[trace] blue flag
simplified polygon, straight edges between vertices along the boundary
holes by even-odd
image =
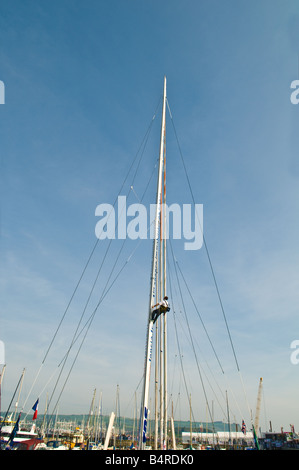
[[[13,441],[19,429],[19,425],[21,414],[20,412],[19,415],[14,427],[11,433],[8,441],[7,446],[11,446],[13,443]]]

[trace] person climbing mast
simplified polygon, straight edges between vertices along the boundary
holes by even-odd
[[[163,300],[157,304],[152,307],[152,308],[156,309],[152,311],[152,317],[153,323],[155,323],[158,317],[163,313],[169,312],[170,310],[170,309],[167,296],[165,296]],[[157,307],[159,308],[154,308]]]

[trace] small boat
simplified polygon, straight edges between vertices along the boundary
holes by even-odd
[[[10,419],[8,419],[2,423],[1,434],[1,450],[7,449],[14,450],[35,450],[37,446],[44,441],[39,437],[37,433],[35,424],[32,424],[31,428],[29,431],[25,429],[20,426],[12,440],[11,439],[12,434],[14,430],[16,423]]]

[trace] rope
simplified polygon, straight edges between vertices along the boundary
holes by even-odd
[[[193,303],[195,309],[200,319],[205,332],[207,336],[218,363],[221,371],[226,381],[227,387],[230,391],[233,397],[241,419],[244,417],[240,409],[239,405],[229,384],[223,368],[221,364],[218,356],[209,336],[207,330],[199,313],[193,297],[190,291],[190,289],[180,267],[178,262],[175,257],[174,261],[177,265],[181,275],[184,281],[186,288]],[[208,368],[214,380],[223,399],[226,400],[225,396],[218,383],[207,361],[205,361]],[[222,407],[214,390],[207,376],[203,369],[203,372],[211,388],[220,407],[224,415],[226,414]],[[244,387],[244,383],[243,385],[244,393],[246,397],[246,395]],[[195,339],[198,349],[199,347]],[[203,355],[202,351],[200,355]]]
[[[211,259],[206,241],[204,234],[203,235],[203,241],[208,259],[209,264],[211,271],[217,294],[225,323],[230,342],[234,357],[237,369],[239,372],[239,365],[237,359],[236,354],[228,324],[223,304],[219,289],[214,270]],[[172,123],[180,155],[188,184],[193,203],[195,206],[195,201],[194,196],[189,177],[187,171],[185,163],[181,149],[171,113],[170,114]]]
[[[195,301],[191,293],[188,285],[180,267],[177,260],[175,258],[175,262],[181,275],[186,287],[193,304],[197,313],[199,317],[203,327],[211,346],[215,356],[220,368],[222,373],[224,374],[224,371],[221,363],[215,349],[207,330],[205,326],[202,318],[195,303]]]
[[[68,356],[71,349],[76,341],[83,331],[85,327],[88,327],[81,344],[79,351],[80,350],[85,339],[87,333],[92,323],[96,313],[100,305],[125,267],[128,263],[137,249],[139,244],[135,248],[118,273],[116,277],[108,288],[107,287],[120,256],[126,242],[126,238],[123,242],[115,261],[105,286],[101,297],[96,307],[78,336],[76,337],[78,330],[95,286],[99,276],[101,270],[105,260],[112,243],[112,239],[110,239],[105,255],[98,272],[90,293],[86,304],[72,341],[70,346],[63,360],[64,364],[62,369],[57,380],[56,384],[57,385],[59,380]],[[154,115],[137,154],[137,156],[140,151],[142,146],[143,146],[140,156],[127,196],[133,191],[137,198],[133,185],[139,169],[144,153],[149,136],[152,125],[155,118],[155,115]],[[146,193],[146,189],[142,196],[142,200]],[[54,391],[55,393],[56,386],[55,387],[50,400],[51,401]],[[66,384],[66,380],[63,388],[64,389]],[[118,225],[118,221],[117,220],[116,229]],[[77,359],[78,353],[77,354],[75,360]],[[68,379],[70,374],[68,374],[67,379]],[[151,180],[152,174],[149,180]],[[146,188],[148,188],[149,182]],[[122,187],[125,185],[123,183]],[[72,366],[73,369],[74,362]],[[119,195],[121,191],[120,189]],[[59,399],[61,395],[60,393]]]
[[[99,241],[98,237],[84,266],[83,270],[76,285],[69,301],[50,343],[43,359],[39,370],[34,381],[34,385],[38,377],[55,340],[72,302],[81,282],[93,256]],[[113,204],[114,208],[118,200],[118,197],[123,189],[131,171],[141,151],[141,153],[137,167],[133,178],[132,185],[136,177],[144,152],[156,114],[159,104],[159,102],[145,134],[126,175]],[[67,358],[74,343],[74,339],[81,323],[91,296],[94,289],[111,244],[111,239],[105,254],[88,298],[87,302],[83,311],[75,332],[73,336],[73,339],[64,359],[64,364],[61,370],[54,389],[54,392],[59,380]],[[26,403],[33,389],[33,385],[25,401]],[[108,216],[108,220],[112,212],[112,209]],[[159,101],[160,103],[161,97]]]
[[[202,387],[206,402],[206,404],[210,417],[212,423],[213,421],[212,415],[208,401],[207,395],[203,380],[201,371],[200,369],[198,360],[194,345],[193,337],[191,331],[186,311],[185,304],[183,300],[183,298],[181,288],[179,281],[176,267],[176,263],[174,263],[175,268],[175,272],[178,284],[180,294],[183,307],[183,310],[188,330],[191,342],[192,348],[195,358],[198,371]],[[173,248],[172,250],[172,245],[170,242],[171,252],[174,260]]]
[[[224,307],[220,293],[214,270],[206,240],[202,230],[203,241],[212,275],[220,306],[225,324],[234,358],[237,370],[239,374],[244,393],[244,394],[248,409],[250,412],[250,408],[248,402],[242,377],[239,365],[237,358],[235,348],[232,339],[227,319]],[[192,199],[194,206],[195,204],[195,200],[189,177],[183,156],[181,148],[170,108],[167,100],[167,104],[173,128],[179,151],[183,166],[189,189]]]

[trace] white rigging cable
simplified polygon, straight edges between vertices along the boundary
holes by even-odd
[[[217,295],[222,313],[224,321],[228,335],[236,366],[242,386],[245,399],[249,413],[250,411],[250,407],[248,401],[243,379],[242,376],[233,342],[226,315],[222,299],[216,278],[215,272],[212,263],[206,240],[203,232],[202,234],[203,238],[203,242],[207,256],[211,272]],[[167,105],[169,112],[173,128],[179,151],[188,185],[191,196],[194,205],[195,207],[195,200],[189,177],[181,148],[176,130],[173,119],[168,100],[167,101]]]
[[[59,323],[44,356],[38,371],[35,377],[29,392],[24,402],[23,409],[30,396],[38,378],[55,340],[64,320],[71,304],[82,280],[84,276],[88,266],[94,254],[100,238],[97,238],[77,283],[74,289],[70,299]],[[158,104],[155,112],[153,116],[146,132],[139,148],[127,173],[124,179],[120,189],[117,196],[114,201],[113,208],[115,207],[118,197],[122,190],[137,158],[141,151],[141,154],[139,160],[131,185],[132,186],[138,170],[150,133],[156,114],[159,104]],[[66,360],[70,350],[73,345],[75,336],[77,332],[81,322],[86,309],[86,306],[81,317],[75,333],[73,339],[64,359]],[[92,289],[93,290],[97,279],[99,275],[99,271],[98,273]],[[129,261],[129,257],[127,261],[125,264]],[[104,297],[106,294],[103,293]],[[105,255],[106,258],[107,251]],[[60,373],[61,376],[62,369]],[[99,306],[101,299],[98,305]],[[108,217],[110,217],[110,213]],[[89,298],[87,302],[89,302]]]

